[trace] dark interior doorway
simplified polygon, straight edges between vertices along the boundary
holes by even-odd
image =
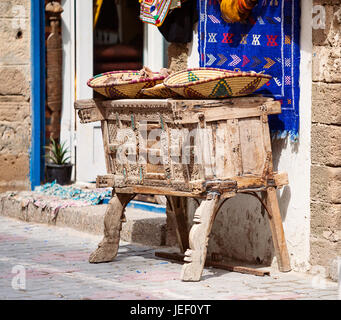
[[[142,68],[143,64],[143,23],[139,20],[140,5],[137,0],[103,0],[103,1],[94,30],[94,74],[99,74],[111,71],[120,70],[138,70]],[[98,2],[94,0],[94,16],[96,16],[96,5]]]

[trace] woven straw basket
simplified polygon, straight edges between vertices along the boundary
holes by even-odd
[[[135,76],[139,74],[139,71],[133,70],[127,71],[115,71],[102,74],[96,76],[92,78],[88,81],[87,85],[92,88],[97,92],[108,98],[112,99],[137,98],[143,98],[144,96],[141,90],[148,88],[153,87],[158,84],[162,83],[165,78],[158,73],[154,73],[154,77],[138,80],[134,80],[122,82],[115,84],[105,83],[111,78],[120,77],[124,74],[128,76]]]
[[[151,88],[146,89],[142,89],[141,92],[146,96],[156,98],[177,98],[181,97],[181,96],[167,87],[162,83],[163,84],[158,84],[155,86]]]
[[[189,69],[175,73],[166,78],[164,82],[164,85],[173,91],[186,98],[224,98],[250,95],[264,85],[272,78],[270,75],[266,75],[254,72],[249,72],[233,71],[211,68],[198,68],[194,69]]]

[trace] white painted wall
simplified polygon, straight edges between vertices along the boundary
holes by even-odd
[[[63,91],[61,121],[61,141],[65,142],[70,151],[71,163],[75,164],[75,147],[74,143],[75,127],[75,114],[73,104],[75,97],[75,49],[74,32],[75,34],[74,25],[74,17],[75,11],[74,1],[70,0],[62,0],[61,4],[62,4],[64,11],[62,15],[62,32],[63,54]],[[75,178],[75,170],[73,170],[72,179],[73,181]]]
[[[144,33],[143,64],[149,67],[152,71],[156,72],[160,71],[161,68],[165,67],[164,62],[165,41],[162,35],[156,26],[144,23],[143,25],[144,29]]]
[[[311,20],[312,4],[310,0],[302,0],[301,41],[301,68],[300,85],[301,89],[300,106],[300,143],[292,144],[288,139],[273,141],[274,168],[280,172],[288,172],[290,185],[277,192],[278,196],[291,263],[294,270],[304,272],[309,269],[310,241],[310,152],[311,139],[310,137],[311,125],[312,48],[312,35]],[[209,252],[219,252],[224,255],[248,261],[260,260],[266,262],[271,260],[274,265],[277,259],[273,259],[273,252],[271,236],[266,216],[256,200],[245,195],[239,195],[226,203],[220,212],[213,228],[209,246]],[[194,38],[189,47],[188,68],[199,67],[198,40],[197,26],[195,26]],[[195,204],[191,202],[188,211],[193,214]]]

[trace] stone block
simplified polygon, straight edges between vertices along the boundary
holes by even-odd
[[[332,264],[332,262],[336,259],[338,255],[340,256],[341,252],[340,254],[339,244],[336,242],[332,242],[321,237],[311,237],[310,246],[311,252],[310,263],[313,265],[320,265],[325,267],[329,269]]]
[[[1,0],[0,3],[0,18],[12,18],[16,19],[23,18],[28,18],[30,14],[30,0]]]
[[[0,181],[9,181],[9,182],[18,180],[25,181],[29,179],[29,156],[26,152],[21,154],[14,155],[8,154],[0,154]]]
[[[27,99],[31,98],[30,97],[30,67],[22,65],[22,66],[0,66],[0,84],[1,82],[0,91],[0,96],[5,96],[7,95],[12,96],[16,95],[23,96]]]
[[[341,167],[341,126],[328,125],[314,124],[313,123],[311,133],[311,142],[312,140],[311,155],[312,163],[317,164],[336,167]]]
[[[23,19],[23,25],[15,24],[13,19],[0,19],[0,65],[21,65],[30,63],[30,36],[29,19]]]
[[[334,47],[315,46],[313,49],[313,81],[319,82],[337,83],[341,83],[341,74],[339,71],[341,67],[341,47],[332,48]]]
[[[29,222],[49,224],[55,225],[61,227],[68,227],[82,232],[86,232],[97,235],[103,235],[104,229],[104,221],[107,205],[102,205],[79,207],[73,207],[61,208],[56,217],[50,209],[43,209],[38,207],[31,203],[26,207],[22,207],[22,199],[34,197],[35,192],[9,192],[0,194],[0,215],[7,216]],[[121,237],[122,241],[138,243],[150,246],[160,246],[165,245],[166,229],[165,231],[166,215],[131,208],[127,208],[125,212],[126,222],[122,224]],[[45,200],[48,200],[48,195]]]
[[[341,228],[341,204],[331,204],[319,202],[311,202],[311,235],[316,236],[323,236],[323,231],[331,231],[337,233]]]
[[[313,12],[313,30],[312,34],[313,38],[313,44],[319,46],[324,46],[341,47],[341,15],[340,2],[337,0],[319,0],[314,3]]]
[[[335,84],[318,82],[312,84],[312,122],[317,122],[327,124],[341,124],[341,84]]]
[[[323,46],[328,45],[328,36],[331,31],[333,27],[333,20],[334,14],[333,16],[334,11],[332,6],[322,6],[322,8],[318,8],[316,4],[316,8],[317,9],[313,10],[313,24],[312,35],[313,45],[319,46]]]
[[[311,170],[311,199],[314,201],[319,201],[331,203],[340,204],[341,202],[341,168],[312,165]]]
[[[172,70],[174,72],[180,71],[184,69],[187,69],[188,55],[188,48],[186,44],[175,43],[171,43],[168,48],[168,68]]]
[[[26,120],[31,118],[31,111],[30,104],[19,97],[18,98],[20,99],[15,99],[16,97],[11,98],[10,96],[7,100],[6,97],[1,98],[0,96],[0,122],[4,121],[13,122],[18,122],[22,123]]]
[[[26,118],[26,120],[22,122],[14,122],[0,121],[0,154],[8,154],[15,155],[21,153],[28,153],[30,146],[31,129],[30,122],[30,118]]]

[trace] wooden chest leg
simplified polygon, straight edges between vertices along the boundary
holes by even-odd
[[[186,202],[187,198],[183,197],[169,196],[167,198],[167,213],[173,215],[174,219],[177,239],[178,243],[181,253],[184,253],[189,247],[189,236],[187,218],[187,207]]]
[[[269,216],[269,221],[275,252],[277,258],[279,270],[282,272],[287,272],[291,271],[290,261],[286,243],[282,221],[277,198],[276,189],[270,186],[265,193],[266,199],[266,205],[268,210]]]
[[[206,258],[209,235],[211,231],[215,216],[215,210],[217,206],[219,200],[219,196],[217,195],[212,197],[212,199],[202,201],[195,213],[193,221],[195,222],[191,229],[189,236],[189,245],[190,249],[185,252],[185,257],[184,259],[185,263],[182,270],[181,277],[182,281],[200,281],[204,266]]]
[[[117,254],[119,245],[120,237],[120,232],[122,228],[122,220],[124,216],[124,211],[126,206],[132,198],[133,196],[129,194],[115,194],[110,201],[105,215],[104,222],[104,236],[103,240],[99,243],[98,248],[90,255],[89,260],[90,263],[97,263],[108,262],[113,261]]]

